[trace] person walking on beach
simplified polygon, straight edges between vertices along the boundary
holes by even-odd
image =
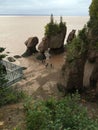
[[[50,60],[51,60],[51,55],[47,52],[45,53],[46,57],[46,62],[45,67],[47,68],[49,65],[52,69],[52,64]]]

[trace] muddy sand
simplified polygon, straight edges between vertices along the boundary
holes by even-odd
[[[41,100],[45,100],[49,98],[50,97],[60,98],[63,96],[62,93],[59,92],[57,88],[57,82],[59,82],[60,77],[60,73],[63,63],[64,65],[65,58],[64,60],[65,54],[61,54],[61,55],[52,56],[50,60],[48,61],[46,61],[46,63],[42,63],[42,62],[37,60],[36,57],[36,55],[31,56],[28,58],[21,58],[16,60],[19,60],[15,63],[23,67],[28,68],[24,70],[23,71],[23,75],[24,73],[23,79],[13,85],[14,88],[15,86],[15,89],[21,90],[25,92],[28,95],[32,96],[34,100],[41,99]],[[25,129],[25,123],[24,119],[25,117],[23,107],[23,102],[15,104],[5,106],[0,109],[0,121],[1,125],[0,126],[0,130],[14,130],[12,129],[18,126],[22,128],[20,129],[23,130]],[[48,66],[47,67],[45,66],[47,63],[48,62]],[[52,63],[52,67],[51,65]]]

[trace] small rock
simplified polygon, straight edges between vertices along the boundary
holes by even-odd
[[[5,52],[9,54],[11,52]]]
[[[14,58],[19,59],[17,58],[21,58],[21,56],[17,55],[15,55]]]
[[[8,61],[13,62],[17,61],[12,57],[8,57],[8,59],[7,57]]]
[[[22,67],[23,70],[26,70],[28,68],[26,67]]]

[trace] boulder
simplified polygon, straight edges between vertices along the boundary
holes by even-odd
[[[68,42],[66,43],[69,43],[73,40],[76,35],[75,34],[76,30],[73,29],[69,34],[66,41]]]
[[[11,62],[15,62],[16,60],[12,57],[7,57],[8,61]]]
[[[25,44],[27,48],[27,49],[23,55],[21,56],[26,57],[32,55],[32,53],[34,53],[38,52],[36,49],[36,45],[38,44],[39,40],[37,37],[29,37],[25,42]]]
[[[16,55],[15,54],[14,58],[18,59],[22,57],[20,55]]]

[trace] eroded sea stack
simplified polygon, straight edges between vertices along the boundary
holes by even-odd
[[[29,37],[25,42],[25,44],[27,48],[23,55],[21,56],[26,57],[27,57],[33,54],[34,53],[38,52],[36,49],[36,45],[37,45],[39,41],[38,37],[34,36],[36,37]]]
[[[67,55],[66,62],[63,67],[62,70],[62,79],[61,83],[63,86],[65,90],[65,92],[73,92],[77,90],[84,93],[90,97],[92,99],[96,99],[94,98],[98,97],[98,0],[92,0],[92,2],[89,9],[90,18],[89,22],[85,26],[78,34],[76,38],[75,37],[69,45],[67,45]]]
[[[50,49],[50,51],[48,52],[55,54],[59,54],[63,52],[64,52],[64,40],[66,35],[67,27],[66,29],[66,24],[62,21],[62,17],[60,17],[60,23],[58,24],[54,22],[53,15],[51,15],[50,23],[47,24],[45,28],[45,35],[38,47],[38,48],[42,54],[43,53],[47,50]]]

